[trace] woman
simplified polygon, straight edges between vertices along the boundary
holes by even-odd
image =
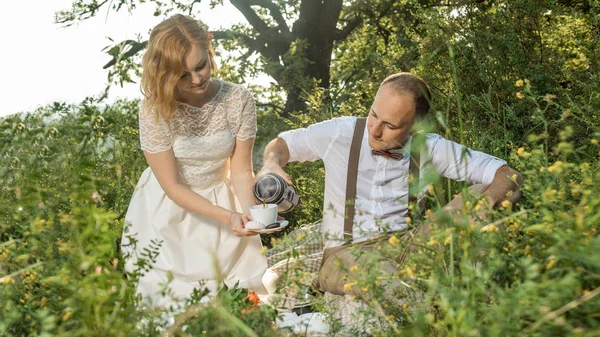
[[[255,203],[251,188],[253,176],[251,155],[256,131],[255,105],[251,94],[242,86],[211,78],[211,71],[215,69],[214,54],[211,44],[211,35],[204,24],[182,15],[174,15],[156,26],[151,33],[146,52],[143,58],[142,91],[145,97],[139,116],[141,146],[149,166],[142,175],[134,192],[125,220],[127,228],[123,235],[123,250],[130,255],[127,261],[127,270],[133,271],[145,248],[149,248],[154,241],[162,243],[150,269],[140,279],[137,290],[148,304],[155,306],[166,306],[188,298],[193,289],[206,287],[215,292],[221,280],[230,286],[238,282],[241,287],[252,289],[258,293],[265,293],[261,278],[267,266],[259,237],[243,228],[249,217],[249,207]],[[164,295],[163,291],[167,282],[170,294]]]

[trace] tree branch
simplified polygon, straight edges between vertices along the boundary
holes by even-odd
[[[362,16],[359,15],[346,24],[346,26],[341,29],[338,29],[335,34],[334,39],[335,40],[337,41],[346,39],[351,32],[361,24],[362,24],[363,20]]]
[[[119,59],[126,59],[132,57],[142,50],[146,47],[148,41],[139,42],[132,40],[126,40],[118,44],[120,50],[124,49],[126,45],[132,46],[126,52],[122,53],[118,52],[114,52],[114,48],[111,48],[107,54],[112,55],[113,59],[103,66],[103,69],[106,69],[116,64]]]
[[[255,12],[251,7],[247,0],[230,0],[230,3],[234,6],[243,14],[246,19],[250,24],[259,34],[264,32],[270,28]]]
[[[355,29],[363,23],[364,19],[363,15],[357,14],[358,15],[348,22],[345,27],[336,31],[335,40],[337,41],[346,39]],[[392,8],[395,2],[394,0],[391,0],[386,2],[384,6],[377,16],[374,15],[374,21],[378,23],[383,17],[387,15]]]
[[[267,0],[247,0],[250,6],[254,5],[262,7],[268,9],[270,13],[273,18],[277,23],[279,27],[282,32],[289,32],[289,28],[281,12],[274,2]]]
[[[90,18],[94,16],[99,9],[109,1],[105,0],[100,3],[93,3],[89,5],[83,5],[75,6],[79,3],[74,3],[71,11],[60,11],[55,14],[55,23],[59,24],[63,24],[68,27],[74,24],[76,20],[82,21]]]
[[[192,15],[193,10],[194,6],[194,5],[198,3],[198,4],[201,3],[202,0],[194,0],[189,6],[189,8],[188,15]]]
[[[139,42],[132,40],[125,40],[114,46],[120,46],[118,50],[114,50],[113,46],[107,53],[113,57],[108,63],[103,66],[103,70],[109,68],[115,65],[119,59],[126,59],[134,56],[146,47],[148,41]],[[256,51],[258,47],[254,44],[256,44],[255,40],[243,34],[228,30],[226,31],[215,31],[211,32],[215,39],[222,39],[241,38],[244,42],[251,50]],[[127,45],[132,46],[126,52],[120,53],[119,51],[124,49]]]

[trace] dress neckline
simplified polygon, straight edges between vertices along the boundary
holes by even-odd
[[[175,101],[179,104],[187,106],[196,109],[203,109],[210,105],[212,105],[217,99],[220,95],[223,90],[224,84],[221,80],[217,79],[215,79],[219,84],[219,88],[217,92],[211,100],[207,102],[201,107],[196,106],[186,103],[179,101]]]

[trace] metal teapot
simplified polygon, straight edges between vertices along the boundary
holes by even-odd
[[[278,204],[278,213],[285,213],[290,211],[299,204],[300,199],[293,187],[288,185],[286,181],[279,175],[272,173],[268,173],[262,175],[257,178],[253,187],[253,191],[256,201],[262,203]]]

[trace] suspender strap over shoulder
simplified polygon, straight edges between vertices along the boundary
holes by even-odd
[[[419,210],[413,208],[418,208],[418,200],[420,180],[420,160],[421,146],[424,146],[419,142],[423,141],[423,137],[417,134],[413,136],[413,140],[411,146],[410,154],[409,171],[409,177],[413,177],[409,181],[408,209],[408,216],[415,222],[415,215],[419,215]]]
[[[366,118],[357,118],[349,155],[346,188],[346,194],[345,201],[346,199],[344,226],[344,239],[352,240],[352,229],[354,220],[355,208],[356,189],[358,169],[358,165],[363,136],[366,123]]]

